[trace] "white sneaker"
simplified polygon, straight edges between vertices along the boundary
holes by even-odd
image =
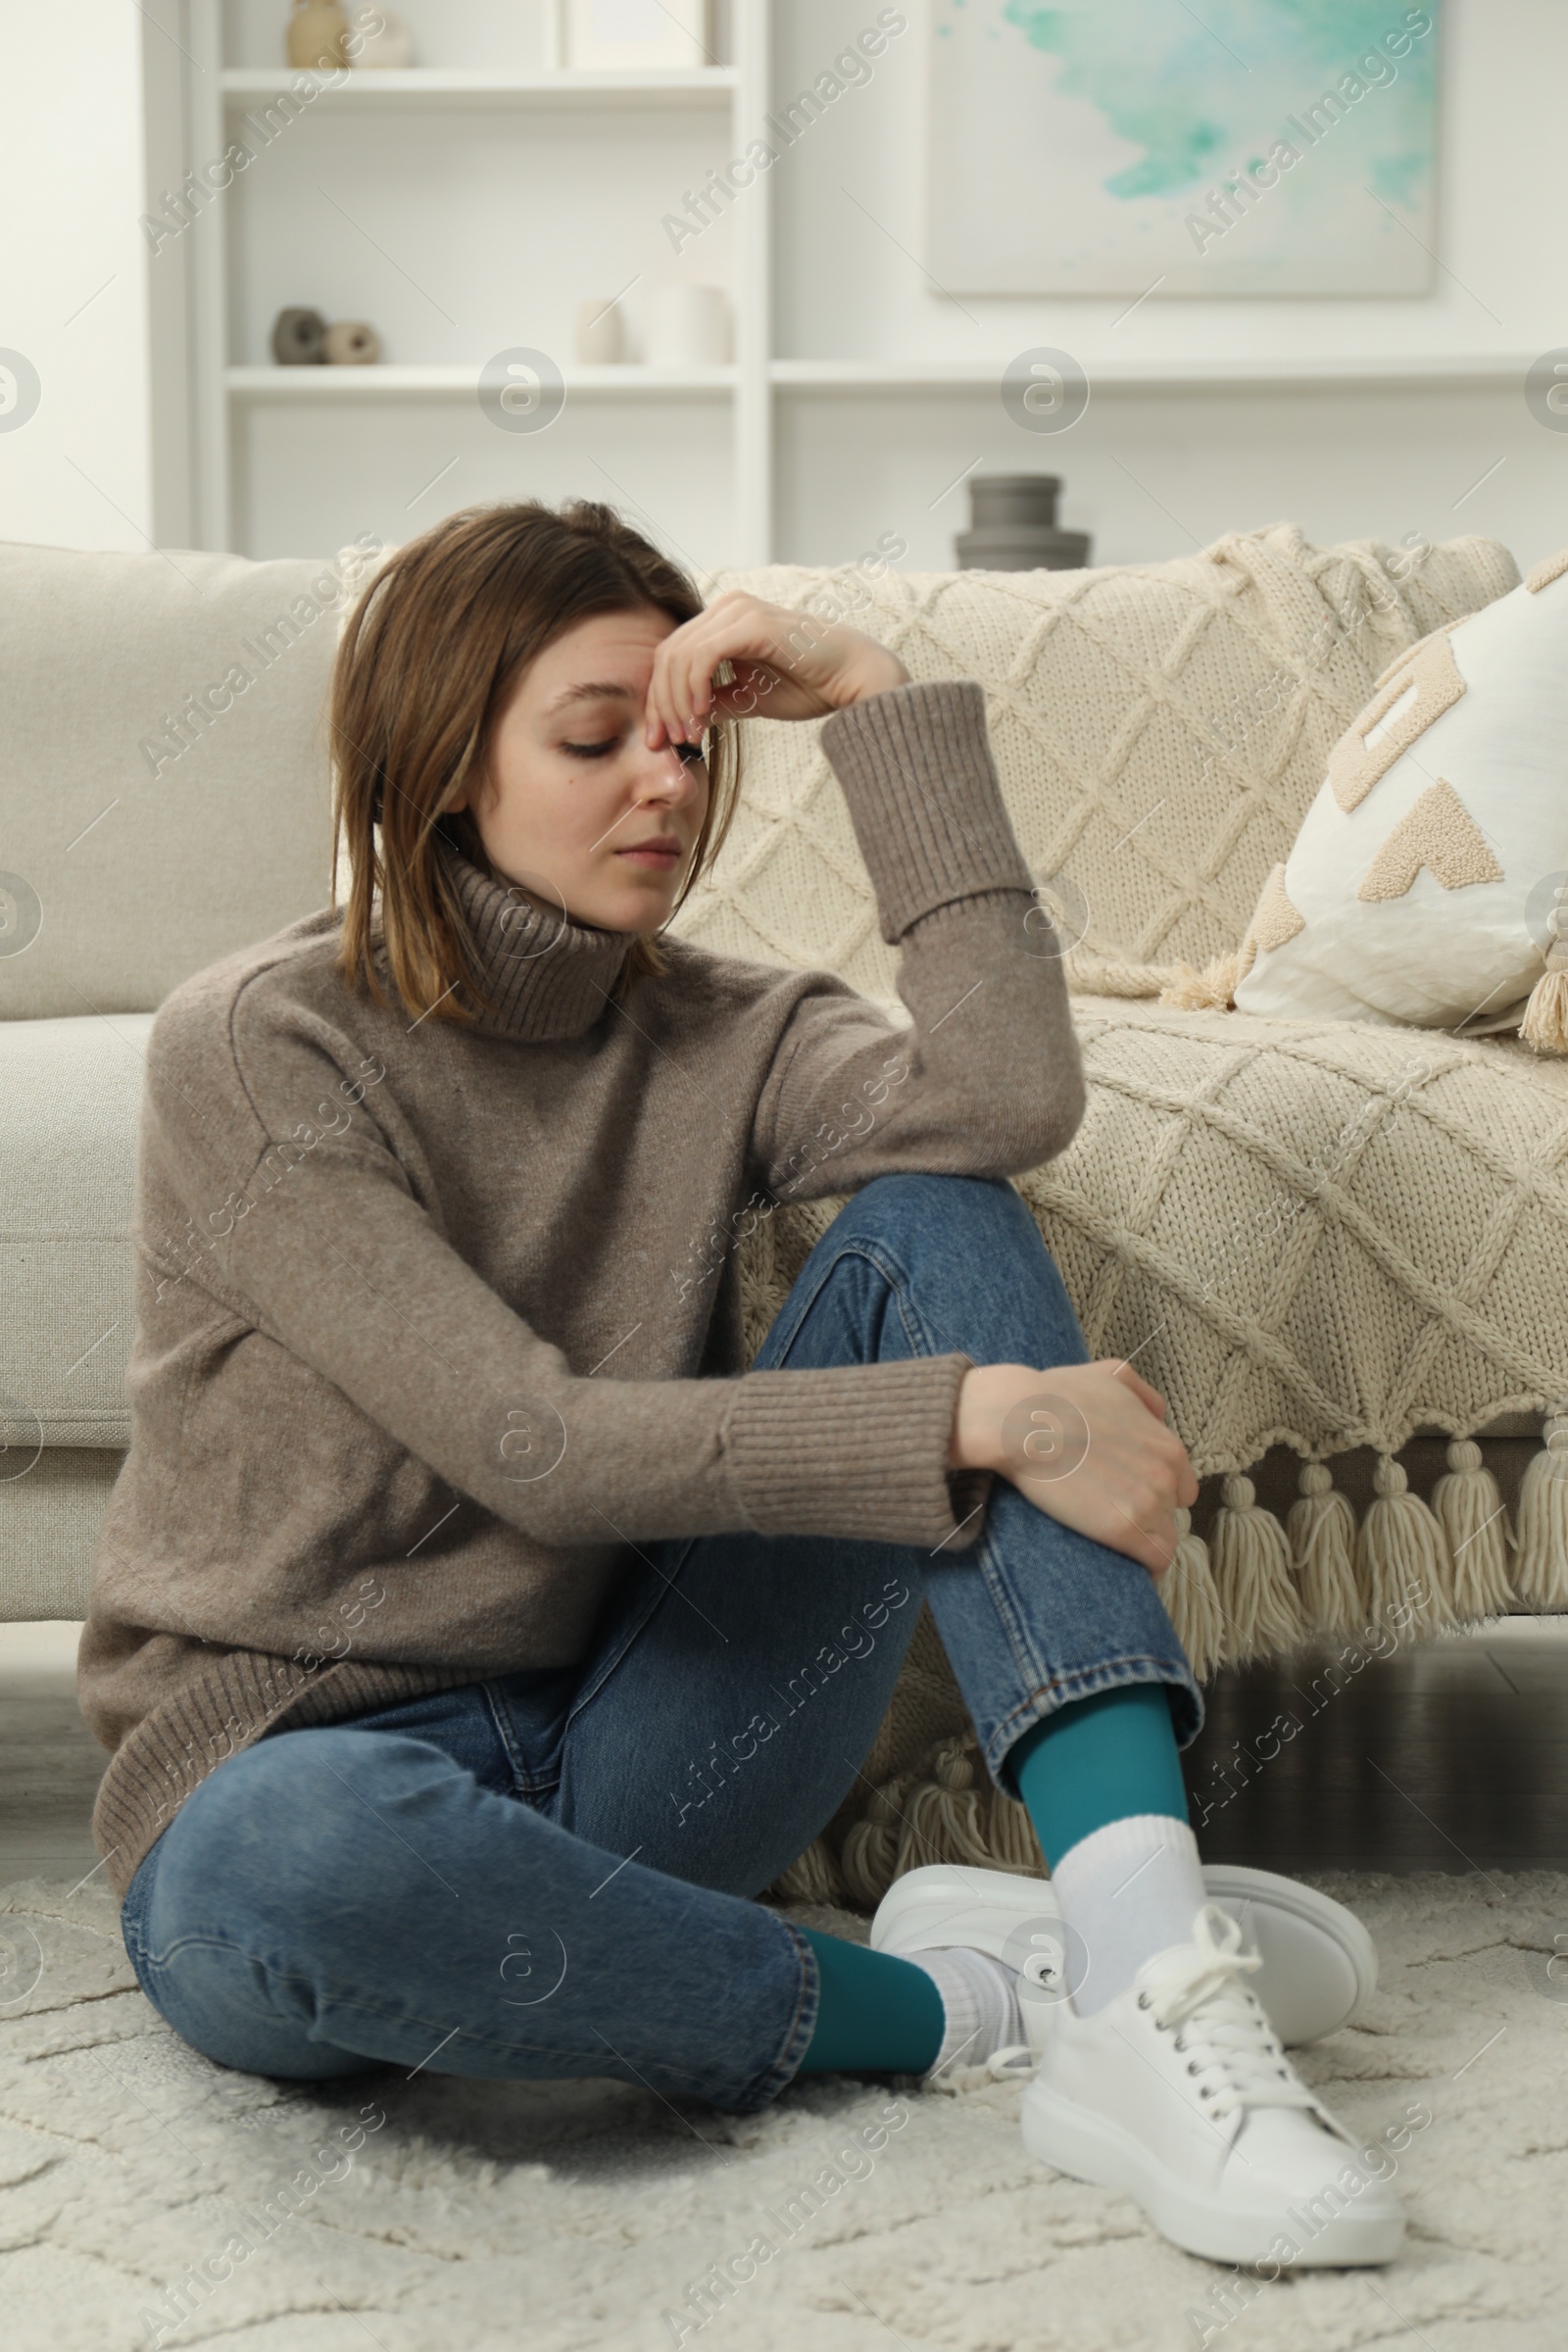
[[[1191,2253],[1230,2264],[1271,2263],[1279,2268],[1382,2264],[1394,2259],[1403,2238],[1403,2212],[1388,2185],[1356,2161],[1356,2142],[1297,2075],[1244,1975],[1259,1968],[1256,1957],[1242,1952],[1240,1927],[1210,1903],[1197,1914],[1192,1944],[1175,1946],[1144,1964],[1133,1985],[1086,2020],[1065,2004],[1056,2010],[1023,2103],[1022,2133],[1030,2152],[1066,2174],[1132,2197],[1162,2234]]]
[[[1276,1874],[1239,1866],[1205,1866],[1202,1875],[1209,1901],[1239,1924],[1260,1962],[1253,1988],[1282,2042],[1291,2047],[1310,2043],[1351,2022],[1376,1987],[1377,1958],[1371,1936],[1347,1907],[1311,1888]],[[916,1869],[897,1880],[875,1913],[870,1932],[871,1946],[902,1955],[961,1943],[989,1953],[1020,1971],[1020,1997],[1027,2011],[1066,2002],[1062,1921],[1050,1881],[945,1863]]]

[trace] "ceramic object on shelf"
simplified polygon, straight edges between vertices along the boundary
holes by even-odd
[[[588,298],[577,307],[574,342],[575,357],[581,365],[610,365],[622,363],[626,357],[624,316],[617,299]]]
[[[382,344],[374,328],[362,319],[332,322],[325,330],[323,357],[328,364],[340,366],[363,366],[377,363],[382,356]]]
[[[353,21],[353,47],[348,62],[354,69],[398,70],[410,68],[415,63],[415,44],[413,31],[405,22],[390,11],[377,5],[358,8]]]
[[[271,330],[270,345],[274,362],[283,366],[318,365],[324,362],[327,324],[320,312],[305,307],[287,307],[277,314]]]
[[[350,30],[349,20],[339,0],[297,0],[286,29],[285,42],[288,63],[299,70],[330,70],[343,68],[348,62],[344,43]]]
[[[647,334],[647,358],[651,365],[677,368],[728,365],[732,351],[730,307],[727,294],[721,287],[675,282],[655,287],[650,296]]]
[[[1059,529],[1055,522],[1056,502],[1062,486],[1060,477],[1048,474],[978,475],[970,478],[971,528],[956,535],[955,544],[958,569],[1018,570],[1038,568],[1060,570],[1080,568],[1089,564],[1091,545],[1089,534]]]
[[[564,10],[564,58],[571,69],[598,71],[691,71],[711,63],[708,0],[561,0]]]

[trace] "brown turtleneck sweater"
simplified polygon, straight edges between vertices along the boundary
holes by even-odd
[[[666,939],[667,973],[615,996],[628,939],[542,913],[444,846],[497,1011],[470,1029],[375,1006],[333,968],[341,915],[326,909],[191,978],[163,1004],[150,1039],[137,1173],[130,1449],[111,1499],[78,1663],[83,1712],[111,1755],[94,1830],[119,1889],[205,1773],[273,1725],[321,1724],[445,1686],[580,1659],[603,1602],[641,1539],[725,1531],[823,1534],[957,1548],[974,1541],[985,1484],[946,1468],[963,1354],[820,1370],[745,1372],[733,1242],[751,1203],[825,1196],[898,1169],[1011,1176],[1060,1152],[1081,1118],[1084,1089],[1063,977],[1000,797],[977,684],[906,685],[831,716],[821,736],[846,796],[914,1026],[903,1030],[832,976],[751,965]]]

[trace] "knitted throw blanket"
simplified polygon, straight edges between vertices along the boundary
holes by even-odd
[[[1375,679],[1404,646],[1518,585],[1518,566],[1498,543],[1469,538],[1411,552],[1361,541],[1322,551],[1284,524],[1226,536],[1201,554],[1162,564],[1065,572],[908,574],[783,566],[716,574],[710,591],[743,587],[791,609],[848,620],[896,650],[915,679],[972,677],[985,687],[991,744],[1020,847],[1075,950],[1068,968],[1078,987],[1154,995],[1181,960],[1197,965],[1239,945],[1272,865],[1287,857],[1336,742],[1369,699]],[[723,851],[672,927],[712,950],[787,964],[827,966],[873,1000],[893,998],[896,956],[879,939],[874,904],[842,799],[811,725],[747,724],[743,802]]]
[[[1507,1410],[1547,1413],[1547,1437],[1568,1449],[1568,1333],[1560,1278],[1568,1230],[1568,1068],[1517,1044],[1369,1024],[1267,1022],[1152,1001],[1189,965],[1237,946],[1271,863],[1287,855],[1333,747],[1397,647],[1504,592],[1519,576],[1507,552],[1487,541],[1457,541],[1414,561],[1369,544],[1320,552],[1284,524],[1169,564],[1082,573],[882,578],[784,570],[724,576],[787,604],[841,613],[897,648],[914,675],[974,675],[986,686],[994,749],[1019,842],[1066,938],[1091,1102],[1069,1151],[1019,1182],[1073,1297],[1092,1355],[1128,1354],[1163,1395],[1200,1474],[1227,1474],[1209,1543],[1186,1533],[1166,1599],[1198,1671],[1377,1622],[1419,1631],[1509,1606],[1568,1607],[1568,1454],[1544,1448],[1527,1475],[1516,1536],[1470,1434]],[[767,960],[826,964],[883,1003],[892,999],[892,968],[838,792],[806,729],[753,728],[745,801],[723,857],[675,926],[705,944]],[[926,1617],[856,1796],[779,1886],[792,1894],[874,1902],[899,1871],[932,1858],[1039,1870],[1027,1817],[988,1783],[935,1631]],[[745,1311],[755,1346],[838,1201],[786,1207],[760,1224],[740,1254]],[[1246,1469],[1280,1442],[1302,1454],[1301,1493],[1285,1525],[1257,1506]],[[1423,1424],[1450,1432],[1449,1470],[1430,1507],[1409,1492],[1395,1452]],[[1361,1445],[1378,1450],[1377,1496],[1358,1528],[1322,1458]]]

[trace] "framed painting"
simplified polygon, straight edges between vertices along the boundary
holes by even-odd
[[[1441,0],[1406,9],[1399,0],[1200,0],[1198,9],[1168,0],[930,0],[932,58],[928,113],[928,266],[940,284],[956,293],[1015,295],[1395,295],[1429,293],[1434,272],[1436,108]]]

